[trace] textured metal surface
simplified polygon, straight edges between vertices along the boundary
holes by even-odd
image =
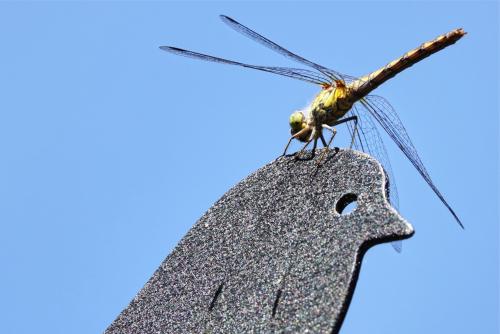
[[[280,158],[258,170],[231,189],[207,211],[160,266],[145,286],[106,331],[107,334],[130,333],[201,333],[288,332],[335,333],[339,331],[353,293],[363,254],[369,247],[379,243],[408,238],[413,234],[413,228],[392,209],[386,199],[386,180],[382,169],[376,161],[365,154],[353,151],[332,152],[318,169],[315,159],[298,161],[293,157]],[[352,200],[357,195],[357,208],[349,214],[339,214],[345,199]]]

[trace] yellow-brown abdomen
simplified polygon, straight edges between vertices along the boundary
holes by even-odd
[[[431,41],[424,43],[419,47],[408,52],[401,57],[388,64],[384,67],[365,76],[349,84],[356,100],[358,100],[368,94],[373,90],[386,81],[411,66],[429,56],[453,44],[466,34],[462,28],[456,29],[446,34],[442,35]]]

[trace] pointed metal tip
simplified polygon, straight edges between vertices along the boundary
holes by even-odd
[[[402,232],[402,236],[409,237],[411,237],[415,232],[415,231],[412,224],[408,223],[409,222],[404,221],[405,227],[404,225],[404,230]]]
[[[407,235],[413,235],[415,232],[414,228],[412,227],[414,226],[409,223],[407,223]]]
[[[393,236],[397,236],[397,240],[392,242],[392,245],[396,251],[401,252],[397,249],[401,247],[401,240],[406,239],[412,237],[415,232],[413,225],[400,216],[400,214],[394,211],[392,214],[392,218],[390,223]]]

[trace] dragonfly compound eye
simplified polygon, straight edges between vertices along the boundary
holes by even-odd
[[[291,114],[289,121],[290,126],[292,130],[292,133],[295,133],[299,131],[304,127],[305,123],[304,121],[305,117],[303,113],[301,112],[295,112]]]

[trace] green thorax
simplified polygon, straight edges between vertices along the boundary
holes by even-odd
[[[343,82],[338,81],[335,86],[326,87],[319,93],[311,104],[310,115],[315,121],[319,121],[323,124],[331,124],[344,116],[351,108],[354,102],[350,90]]]

